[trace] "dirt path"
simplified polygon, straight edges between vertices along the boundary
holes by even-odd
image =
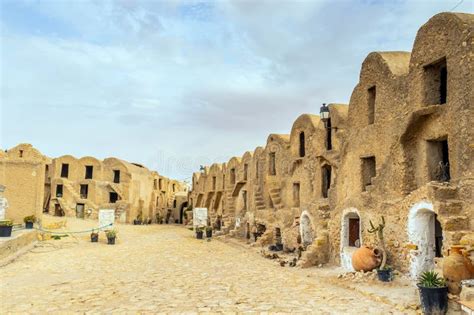
[[[48,241],[12,263],[0,269],[0,288],[1,312],[68,312],[115,313],[198,312],[300,312],[324,314],[383,314],[398,313],[389,305],[381,302],[377,303],[354,291],[330,284],[317,277],[297,268],[282,268],[250,251],[218,241],[201,241],[194,239],[191,231],[175,226],[153,225],[149,226],[119,226],[119,242],[114,246],[88,242],[87,236],[78,239],[66,238],[60,241]],[[101,233],[101,243],[106,241]]]

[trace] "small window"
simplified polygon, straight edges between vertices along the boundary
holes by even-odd
[[[248,178],[248,164],[244,164],[244,178],[242,178],[246,181]]]
[[[62,184],[58,184],[56,187],[56,197],[60,198],[63,197],[63,186]]]
[[[224,191],[225,188],[225,173],[223,176],[223,184],[222,185]]]
[[[230,170],[230,174],[231,178],[230,177],[231,184],[235,184],[236,178],[235,168],[233,168]]]
[[[375,117],[375,113],[376,93],[376,86],[374,86],[368,89],[368,123],[369,125],[374,123]]]
[[[257,159],[256,164],[256,179],[259,179],[259,162]]]
[[[348,240],[348,245],[352,247],[360,247],[360,219],[358,218],[349,218],[349,222],[348,223],[349,227]]]
[[[429,176],[431,180],[442,182],[446,182],[450,181],[450,170],[449,155],[448,140],[432,140],[428,142],[427,152],[428,162]]]
[[[302,131],[299,135],[299,155],[300,157],[304,157],[305,155],[305,133],[303,132]]]
[[[275,176],[276,174],[276,154],[275,152],[271,152],[269,155],[269,161],[270,159],[269,168],[269,175]]]
[[[61,167],[61,177],[64,178],[68,178],[69,170],[69,164],[65,164],[63,163]]]
[[[153,184],[154,190],[158,189],[158,183],[157,179],[154,179]]]
[[[175,192],[176,190],[176,185],[174,184],[172,184],[172,191]]]
[[[115,192],[110,192],[109,195],[109,202],[112,203],[116,203],[118,199],[118,194]]]
[[[116,183],[120,183],[120,170],[115,170],[113,171],[114,173],[114,177],[113,182]]]
[[[92,179],[93,177],[93,166],[87,165],[89,166],[85,166],[85,179]]]
[[[162,190],[162,185],[163,187],[162,183],[162,179],[159,179],[159,190]]]
[[[296,207],[300,207],[300,183],[294,183],[293,186],[293,206]]]
[[[216,190],[216,183],[217,179],[216,176],[213,176],[212,181],[212,189],[215,190]]]
[[[433,105],[444,104],[447,102],[448,90],[448,72],[446,58],[443,59],[424,67],[424,71],[425,105]]]
[[[365,191],[368,186],[372,185],[372,180],[376,175],[376,161],[374,156],[370,157],[362,158],[362,179],[363,191]]]
[[[23,155],[24,151],[23,150],[19,150],[19,157],[22,158],[23,158]]]
[[[81,184],[80,187],[80,197],[83,199],[87,199],[88,197],[88,185],[86,184]]]
[[[246,210],[247,210],[248,204],[248,196],[247,191],[243,191],[243,203],[244,201],[243,209]]]
[[[173,202],[173,208],[176,208],[177,206],[177,202],[175,199]]]
[[[323,198],[328,198],[328,192],[330,188],[331,184],[331,174],[332,170],[331,166],[327,165],[324,165],[322,168],[322,194]]]
[[[326,150],[332,150],[332,132],[331,121],[330,117],[327,121],[325,131],[326,129],[326,135],[325,142]]]

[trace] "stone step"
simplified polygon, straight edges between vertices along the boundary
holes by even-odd
[[[270,194],[280,194],[281,190],[280,188],[274,188],[269,190]]]
[[[450,217],[442,218],[443,227],[445,231],[454,231],[469,230],[470,222],[469,223],[469,218],[466,216],[448,216]]]
[[[434,199],[438,200],[455,199],[456,199],[457,195],[457,190],[455,187],[443,185],[441,184],[431,184],[432,194],[433,192],[434,198]]]
[[[452,199],[450,200],[442,201],[438,202],[439,211],[438,212],[441,216],[460,215],[463,209],[463,202],[459,200]]]

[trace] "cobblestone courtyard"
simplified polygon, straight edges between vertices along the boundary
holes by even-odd
[[[209,242],[194,239],[192,231],[176,226],[153,225],[149,226],[119,226],[119,238],[116,246],[105,245],[105,237],[102,233],[100,244],[88,242],[86,236],[65,238],[59,241],[49,241],[41,243],[35,249],[0,269],[1,288],[0,295],[2,313],[60,313],[79,312],[102,313],[213,312],[300,312],[324,314],[365,314],[384,314],[397,313],[392,306],[383,302],[376,302],[357,292],[328,283],[311,271],[287,267],[283,268],[251,251],[231,243],[214,240]]]

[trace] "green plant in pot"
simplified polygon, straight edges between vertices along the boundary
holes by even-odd
[[[90,233],[91,242],[98,242],[99,238],[99,235],[98,230],[96,233],[95,230],[92,230],[91,235]]]
[[[114,245],[115,243],[117,233],[118,232],[114,229],[110,230],[107,230],[106,233],[107,238],[109,246],[110,245]]]
[[[389,282],[394,278],[392,273],[393,269],[390,266],[386,265],[387,257],[387,253],[384,238],[383,231],[385,227],[385,220],[383,215],[381,218],[381,224],[380,222],[376,228],[371,220],[369,220],[370,227],[368,230],[369,233],[376,233],[378,240],[379,245],[379,249],[382,253],[382,261],[377,271],[377,275],[379,280],[383,282]]]
[[[140,225],[142,224],[143,214],[142,216],[142,211],[140,211],[137,216],[133,223],[135,224],[133,225]]]
[[[14,223],[10,220],[0,220],[0,237],[10,237],[12,232],[13,224]]]
[[[446,314],[448,307],[448,288],[446,282],[444,278],[439,276],[435,271],[424,271],[420,276],[418,280],[417,286],[419,290],[420,296],[421,307],[424,314]]]
[[[206,237],[209,238],[213,237],[212,236],[213,228],[211,226],[207,226],[205,229],[206,233]]]
[[[25,228],[28,229],[32,229],[33,227],[33,225],[36,220],[36,219],[35,215],[31,215],[29,216],[25,216],[23,220],[25,224]]]
[[[197,227],[196,230],[196,238],[199,239],[203,239],[203,235],[205,228],[206,227]]]

